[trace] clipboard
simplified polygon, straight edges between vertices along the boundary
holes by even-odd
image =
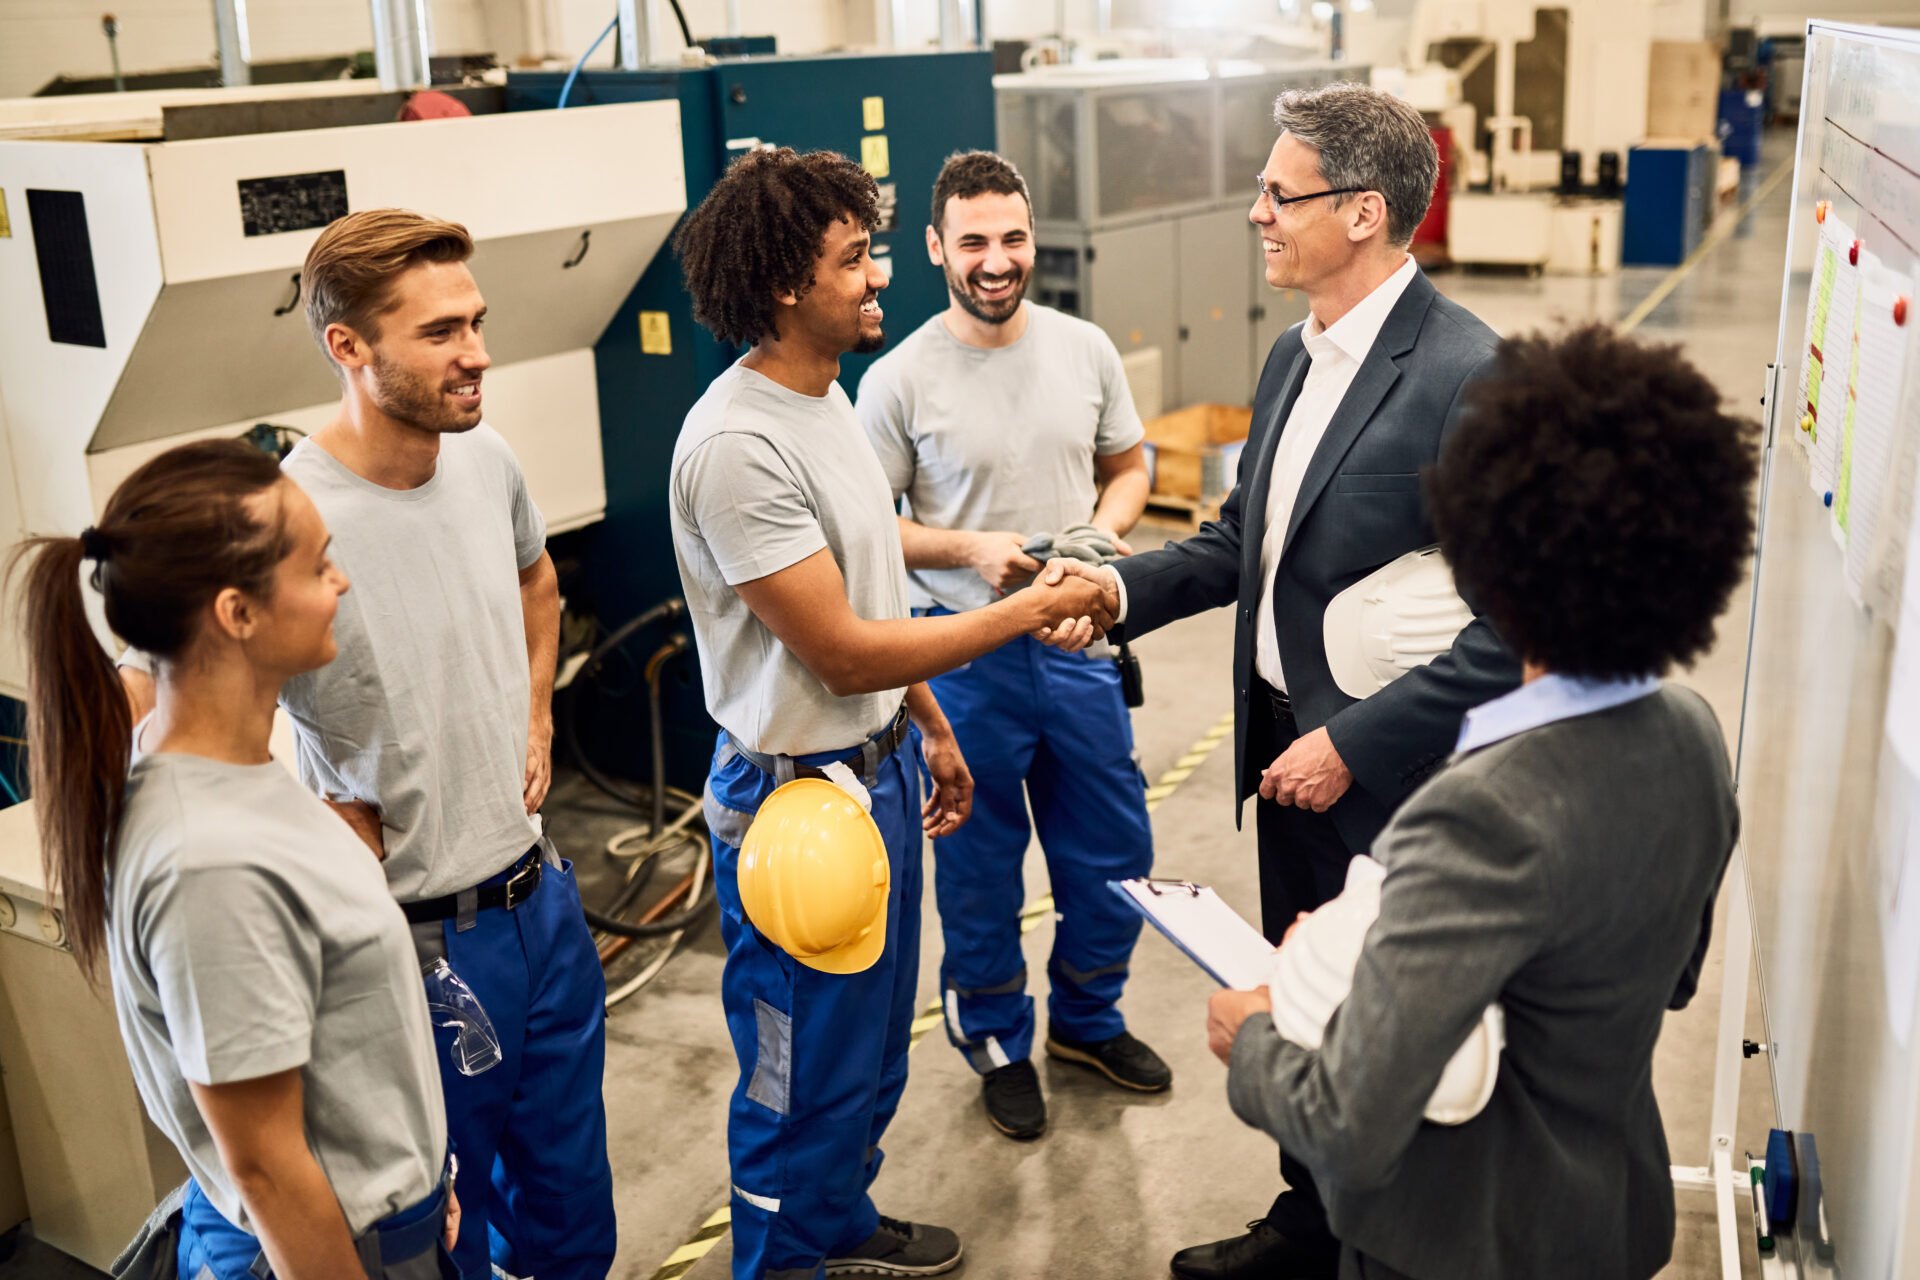
[[[1108,882],[1108,886],[1220,985],[1229,989],[1248,990],[1269,983],[1276,949],[1255,928],[1223,901],[1212,888],[1177,879],[1136,878]]]

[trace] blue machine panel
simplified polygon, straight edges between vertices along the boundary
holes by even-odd
[[[883,297],[888,337],[895,342],[947,305],[943,275],[927,261],[923,242],[932,184],[944,159],[954,151],[995,147],[991,54],[964,52],[725,59],[709,67],[583,72],[573,86],[567,107],[675,98],[681,109],[688,206],[698,205],[734,156],[756,144],[837,150],[874,168],[892,216],[874,236],[874,256],[892,258],[893,282]],[[666,249],[646,271],[595,347],[608,504],[606,519],[582,538],[595,607],[609,630],[680,589],[670,541],[666,487],[673,446],[684,416],[709,383],[739,355],[695,325],[676,257]],[[697,792],[705,773],[715,730],[706,717],[695,665],[689,658],[667,687],[669,781]],[[594,699],[585,733],[598,763],[637,777],[644,774],[644,692],[635,678],[637,704]],[[513,72],[507,79],[508,110],[546,109],[554,106],[566,75],[555,72]],[[851,396],[874,356],[843,358],[840,382]]]

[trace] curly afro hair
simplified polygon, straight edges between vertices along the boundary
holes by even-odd
[[[725,344],[752,345],[769,336],[777,338],[775,294],[788,290],[800,297],[811,289],[815,264],[830,224],[847,217],[871,233],[878,221],[878,190],[874,179],[858,165],[831,150],[800,154],[789,148],[749,152],[736,160],[677,232],[675,240],[696,319]]]
[[[1747,565],[1754,529],[1751,492],[1757,465],[1757,427],[1723,412],[1717,390],[1671,346],[1645,345],[1593,324],[1555,337],[1535,335],[1503,341],[1490,374],[1468,387],[1463,417],[1427,477],[1427,492],[1440,542],[1464,597],[1475,601],[1517,654],[1553,672],[1594,679],[1660,675],[1674,664],[1688,665],[1712,645],[1716,622]]]

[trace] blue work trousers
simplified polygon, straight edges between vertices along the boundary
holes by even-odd
[[[727,950],[722,989],[723,1006],[741,1072],[729,1109],[728,1142],[732,1185],[733,1276],[738,1280],[813,1280],[825,1261],[864,1243],[879,1227],[868,1191],[884,1159],[878,1145],[904,1091],[918,971],[922,842],[917,732],[912,733],[865,778],[890,861],[885,948],[875,965],[858,974],[835,975],[802,965],[763,936],[745,917],[737,885],[739,846],[753,815],[776,787],[775,779],[737,753],[722,732],[709,778],[706,810],[711,831],[722,934]],[[843,751],[796,758],[815,767],[848,755]]]
[[[1103,1041],[1126,1030],[1118,1005],[1142,919],[1108,886],[1108,881],[1150,874],[1153,856],[1144,781],[1133,755],[1132,727],[1115,664],[1107,657],[1061,652],[1023,636],[931,682],[975,780],[972,817],[958,832],[934,842],[936,895],[944,936],[941,982],[948,1038],[980,1073],[1030,1057],[1035,1031],[1034,1001],[1028,994],[1019,918],[1025,895],[1021,865],[1036,828],[1047,864],[1057,923],[1049,964],[1049,1030],[1078,1041]]]
[[[447,1207],[443,1186],[438,1188],[420,1202],[374,1225],[357,1243],[363,1270],[371,1280],[449,1280],[459,1274],[441,1242]],[[227,1220],[206,1197],[196,1180],[189,1179],[181,1205],[175,1260],[180,1280],[272,1280],[274,1274],[266,1263],[260,1240]]]
[[[450,1140],[459,1164],[456,1188],[463,1214],[454,1255],[466,1280],[488,1280],[494,1262],[512,1274],[547,1280],[603,1280],[614,1263],[616,1234],[603,1090],[605,1055],[605,982],[569,863],[558,867],[548,860],[536,891],[516,907],[478,910],[464,929],[457,918],[415,929],[437,930],[449,964],[475,993],[501,1039],[502,1061],[476,1076],[461,1075],[453,1064],[454,1029],[435,1028]],[[511,867],[487,883],[506,880]]]

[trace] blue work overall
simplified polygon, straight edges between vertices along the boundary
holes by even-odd
[[[979,1073],[1030,1057],[1035,1033],[1034,1000],[1028,995],[1019,916],[1026,897],[1021,866],[1035,828],[1045,854],[1057,923],[1049,964],[1049,1030],[1076,1041],[1097,1043],[1126,1030],[1118,1005],[1142,920],[1108,886],[1109,881],[1150,874],[1153,854],[1143,778],[1133,755],[1133,730],[1116,667],[1106,656],[1066,653],[1023,636],[930,683],[952,726],[975,782],[972,818],[957,832],[934,842],[936,895],[944,937],[941,983],[947,1036]]]
[[[441,1243],[447,1207],[445,1181],[422,1201],[379,1222],[355,1241],[362,1267],[370,1280],[456,1280],[460,1272]],[[196,1181],[188,1180],[181,1203],[176,1261],[180,1280],[271,1280],[272,1276],[259,1239],[229,1222],[207,1199]]]
[[[872,796],[872,814],[888,850],[891,877],[884,952],[873,966],[858,974],[835,975],[803,966],[761,935],[744,915],[737,884],[738,850],[753,816],[780,781],[741,754],[723,731],[718,740],[704,801],[712,839],[721,928],[727,951],[722,990],[723,1007],[741,1071],[729,1109],[728,1142],[732,1184],[733,1275],[738,1280],[814,1280],[825,1261],[860,1246],[878,1229],[878,1216],[868,1191],[883,1162],[879,1143],[905,1088],[919,959],[922,837],[920,818],[919,735],[911,731],[890,754],[868,751],[864,781]],[[851,749],[789,759],[816,767],[854,755]],[[849,767],[864,771],[857,756]]]
[[[614,1262],[616,1233],[604,1103],[605,979],[587,926],[572,869],[542,840],[545,859],[539,884],[525,900],[414,927],[416,944],[426,961],[436,944],[485,1009],[501,1041],[502,1061],[472,1077],[454,1067],[454,1028],[435,1027],[451,1147],[460,1161],[456,1189],[462,1208],[461,1234],[453,1253],[465,1280],[489,1280],[495,1263],[513,1275],[549,1280],[604,1280]],[[504,883],[515,870],[510,867],[483,883]]]

